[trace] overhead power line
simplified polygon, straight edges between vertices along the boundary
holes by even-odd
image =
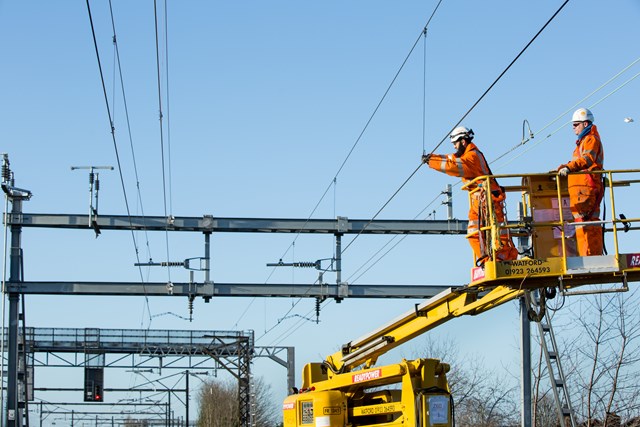
[[[383,94],[361,131],[334,175],[331,179],[329,184],[307,218],[307,222],[311,219],[333,185],[336,185],[338,177],[346,165],[351,156],[363,137],[366,131],[376,115],[382,104],[385,100],[391,89],[413,53],[420,40],[427,31],[428,26],[433,18],[443,0],[440,0],[434,9],[431,15],[410,49],[408,53]],[[280,258],[284,258],[290,249],[290,245]],[[300,230],[293,239],[294,243],[300,235]],[[301,228],[303,231],[306,223]]]
[[[459,125],[464,119],[479,103],[497,83],[508,70],[541,33],[562,9],[567,4],[569,0],[566,0],[563,4],[527,44],[507,67],[472,106],[453,128]],[[313,310],[311,310],[305,315],[301,316],[296,323],[288,328],[279,335],[276,340],[281,341],[285,339],[305,324],[307,323],[304,321]],[[375,214],[369,222],[369,224],[373,221],[400,191],[415,174],[423,164],[420,164]],[[407,236],[402,236],[404,237],[383,254],[359,276],[355,279],[357,280],[369,269],[378,262],[399,244]],[[279,321],[263,334],[259,339],[263,337],[280,325],[280,321]],[[360,234],[357,234],[354,238],[344,249],[343,252],[347,250]],[[338,171],[338,174],[359,140],[359,138],[356,143],[343,163]],[[384,247],[365,262],[365,266],[373,258],[384,249]],[[433,150],[432,153],[446,140],[447,134]],[[297,303],[292,306],[282,318],[286,318],[287,316],[297,304]],[[422,210],[421,213],[429,207],[436,199],[434,199],[429,205]],[[328,300],[324,305],[326,305],[332,301]],[[365,127],[371,122],[371,117],[370,119]],[[379,103],[375,110],[381,105]],[[329,186],[325,192],[327,192],[330,187]],[[391,241],[387,243],[387,245],[392,242]],[[415,48],[415,43],[412,50]],[[367,225],[363,228],[366,229]],[[388,88],[385,97],[388,92]]]
[[[89,0],[86,0],[88,15],[90,23],[94,46],[106,108],[112,141],[117,163],[121,186],[128,218],[131,226],[132,224],[131,213],[126,190],[121,162],[115,132],[114,121],[113,121],[107,93],[101,61],[95,31]],[[131,235],[137,262],[140,262],[139,252],[137,243],[134,232],[132,227]],[[116,52],[118,52],[117,47],[115,25],[111,8],[111,1],[110,5],[114,42],[116,45]],[[145,296],[145,303],[150,315],[149,299]],[[122,75],[120,66],[119,53],[117,53],[118,63],[120,70],[121,84],[122,82]],[[140,269],[141,281],[146,294],[146,289],[144,286],[144,279]],[[127,111],[127,122],[129,125],[128,115]],[[123,98],[124,96],[124,84],[123,86]],[[125,112],[126,110],[126,103],[125,101]],[[137,169],[136,171],[136,180],[137,178]]]
[[[556,17],[569,1],[570,0],[565,0],[564,2],[535,35],[516,56],[511,62],[477,100],[459,120],[434,148],[432,149],[431,154],[433,154],[448,137],[451,132],[467,117],[506,73],[524,53],[529,47],[546,28],[554,19]]]
[[[640,56],[597,88],[557,116],[536,132],[530,131],[530,137],[524,138],[524,127],[522,141],[488,163],[492,164],[510,154],[530,141],[535,135],[540,133],[555,123],[578,106],[620,77],[633,66],[640,61]],[[347,278],[347,282],[352,283],[356,282],[368,271],[379,262],[405,239],[407,235],[395,236],[389,240]],[[566,122],[561,125],[543,138],[538,140],[526,150],[510,159],[496,168],[499,169],[507,165],[548,139],[555,134],[570,122]],[[628,79],[594,103],[588,107],[593,108],[620,90],[625,86],[640,76],[639,72]],[[440,194],[430,202],[413,219],[420,217],[438,198]],[[396,240],[398,240],[394,245],[372,262],[372,260],[388,246]],[[453,186],[458,186],[461,182],[458,180]],[[357,273],[364,269],[358,276],[352,279]]]
[[[463,121],[492,89],[537,38],[559,13],[570,0],[565,0],[564,2],[552,16],[516,56],[477,100],[459,120],[441,141],[433,148],[432,153],[445,141],[451,131]],[[435,13],[435,9],[432,15],[411,48],[409,53],[405,59],[368,120],[331,182],[332,184],[344,167],[346,163],[361,139],[390,90],[421,38],[426,33],[428,24]],[[343,250],[343,253],[346,252],[362,233],[379,215],[414,176],[421,167],[423,163],[420,163],[403,182],[391,196],[380,208],[364,227],[362,231],[355,236]],[[331,183],[325,191],[309,217],[311,217],[331,187]],[[440,4],[437,4],[436,11]],[[294,241],[299,236],[299,232]]]
[[[500,74],[471,107],[467,111],[452,128],[442,140],[431,150],[430,154],[433,154],[438,147],[446,140],[448,136],[468,115],[475,108],[512,66],[523,54],[533,42],[560,12],[569,1],[570,0],[566,0],[560,7],[535,35],[516,56],[504,70]],[[420,163],[416,168],[404,181],[363,228],[347,245],[343,252],[347,250],[358,238],[362,233],[377,217],[413,177],[421,167],[423,163]]]
[[[154,12],[155,34],[156,61],[157,79],[158,104],[159,112],[160,141],[161,155],[162,178],[164,214],[166,218],[169,218],[169,213],[167,203],[167,184],[165,160],[164,133],[163,121],[162,104],[161,75],[159,40],[157,4],[157,0],[154,0]],[[169,221],[167,221],[167,229],[165,233],[165,239],[166,253],[167,261],[171,259],[170,254],[169,235],[168,231]],[[167,271],[168,281],[171,282],[171,275],[170,268],[167,266]]]

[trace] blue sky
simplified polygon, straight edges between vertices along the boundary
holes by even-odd
[[[170,214],[188,216],[272,217],[307,218],[340,167],[436,6],[437,1],[329,1],[168,2],[168,32],[160,31],[165,156]],[[527,119],[537,137],[492,166],[497,174],[547,171],[570,159],[574,137],[568,125],[570,114],[547,126],[576,105],[592,107],[605,147],[605,167],[619,169],[638,167],[633,151],[637,139],[639,79],[610,94],[640,71],[637,64],[588,99],[580,101],[638,58],[640,3],[636,0],[605,1],[571,1],[463,123],[476,132],[476,142],[491,161],[521,142],[523,119]],[[0,151],[9,153],[17,185],[35,193],[25,212],[87,213],[87,172],[69,170],[72,165],[117,165],[85,2],[0,2]],[[419,42],[331,189],[312,217],[371,218],[419,164],[423,149],[432,150],[563,2],[532,2],[444,0],[429,26],[427,38]],[[172,312],[187,317],[187,300],[168,298],[99,298],[29,297],[26,312],[31,326],[184,329],[255,329],[259,345],[296,345],[298,372],[306,361],[317,360],[413,306],[411,301],[346,301],[324,307],[319,325],[310,322],[292,331],[295,320],[286,320],[267,333],[296,301],[274,300],[218,299],[207,305],[197,300],[193,323],[160,313]],[[149,215],[164,215],[153,1],[113,1],[113,11],[144,212]],[[139,279],[130,233],[107,232],[95,239],[91,231],[26,230],[23,234],[26,280],[62,280],[128,281]],[[323,236],[303,236],[289,249],[294,236],[232,234],[212,236],[214,282],[312,283],[316,271],[280,269],[272,275],[267,262],[316,260],[333,256],[333,239]],[[354,283],[459,285],[467,282],[471,252],[462,236],[410,237]],[[515,303],[476,318],[464,319],[439,328],[436,333],[453,336],[468,351],[499,365],[518,364],[518,323]],[[140,214],[120,84],[115,68],[108,1],[90,2],[127,194],[132,214]],[[453,180],[423,167],[377,218],[412,219]],[[118,170],[101,173],[100,211],[105,214],[126,214]],[[348,279],[388,238],[363,236],[345,253],[343,279]],[[171,260],[201,256],[204,247],[199,234],[169,235]],[[141,247],[142,259],[166,260],[165,235],[156,232]],[[285,393],[285,375],[268,363],[256,362],[256,374],[266,376],[280,395]],[[454,204],[455,217],[466,217],[467,200],[458,189]],[[292,312],[304,316],[314,307],[312,300],[299,302]],[[150,281],[167,281],[167,270],[144,271]],[[447,215],[439,200],[426,210],[442,220]],[[171,270],[173,281],[188,281],[187,271]],[[502,346],[486,346],[488,334],[501,340]],[[511,201],[508,214],[515,216],[515,200]],[[448,152],[447,141],[436,151]]]

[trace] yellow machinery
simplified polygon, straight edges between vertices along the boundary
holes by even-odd
[[[482,313],[508,301],[518,298],[533,290],[548,289],[540,296],[553,291],[567,293],[573,288],[589,284],[621,283],[622,287],[612,291],[626,291],[628,281],[640,281],[640,253],[620,253],[619,233],[636,229],[632,224],[640,222],[640,218],[628,218],[616,213],[614,193],[640,181],[632,179],[620,180],[640,171],[636,170],[602,171],[612,220],[596,222],[613,235],[612,255],[576,257],[572,227],[579,226],[571,220],[566,179],[553,174],[508,175],[494,176],[502,182],[518,178],[518,185],[504,187],[508,193],[518,192],[522,198],[522,213],[518,222],[509,224],[496,223],[491,202],[487,204],[486,221],[479,230],[489,247],[498,244],[501,231],[507,229],[515,236],[527,239],[530,247],[526,255],[512,261],[498,262],[493,255],[483,266],[472,268],[470,284],[449,289],[416,306],[410,311],[367,335],[343,345],[341,350],[329,356],[322,363],[309,363],[304,367],[302,389],[286,398],[283,404],[284,427],[330,427],[383,426],[440,427],[453,426],[453,406],[446,378],[449,366],[435,359],[419,359],[381,367],[373,366],[381,355],[411,339],[455,317]],[[475,180],[483,183],[476,192],[488,187],[490,175]],[[530,310],[530,318],[539,321],[540,314]],[[541,298],[540,310],[544,310],[544,298]]]

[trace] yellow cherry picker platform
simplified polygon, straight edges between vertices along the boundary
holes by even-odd
[[[479,314],[536,290],[542,290],[538,312],[530,308],[531,320],[539,320],[544,306],[544,295],[594,292],[574,290],[587,285],[608,285],[605,291],[622,292],[628,290],[628,283],[640,281],[640,245],[630,239],[630,246],[636,245],[638,252],[622,252],[622,235],[638,229],[639,218],[628,218],[621,212],[617,212],[616,200],[633,208],[638,193],[632,192],[633,184],[640,183],[640,170],[612,170],[597,172],[602,175],[605,188],[604,203],[608,205],[611,219],[577,223],[573,221],[570,209],[566,178],[553,173],[539,174],[483,176],[467,184],[481,183],[474,192],[489,187],[490,178],[498,178],[502,182],[517,179],[517,185],[505,186],[510,201],[516,192],[521,198],[521,212],[519,220],[512,223],[496,223],[492,203],[487,203],[486,222],[477,231],[489,246],[489,259],[481,266],[472,267],[470,284],[449,289],[416,306],[411,310],[365,336],[342,345],[341,350],[326,357],[325,361],[307,364],[303,369],[302,387],[286,398],[283,404],[284,427],[335,427],[377,426],[446,427],[454,425],[453,400],[446,378],[450,366],[435,359],[418,359],[380,367],[375,366],[377,359],[391,349],[456,317]],[[576,255],[575,226],[600,225],[612,244],[609,255],[582,257]],[[515,261],[497,261],[490,248],[499,243],[503,230],[526,242],[527,251]]]

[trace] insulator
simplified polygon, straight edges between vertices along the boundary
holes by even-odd
[[[293,263],[294,268],[295,267],[306,268],[312,268],[316,266],[316,263],[314,262],[295,262],[297,263]]]
[[[9,182],[10,180],[10,171],[8,162],[4,161],[2,165],[2,178],[4,182]]]
[[[167,267],[179,267],[184,266],[184,262],[162,262],[161,261],[160,266]]]
[[[192,321],[193,315],[193,306],[194,296],[189,296],[188,301],[189,319],[190,323]]]
[[[321,307],[321,301],[322,301],[320,297],[316,297],[315,302],[316,319],[316,323],[319,323],[319,318]]]

